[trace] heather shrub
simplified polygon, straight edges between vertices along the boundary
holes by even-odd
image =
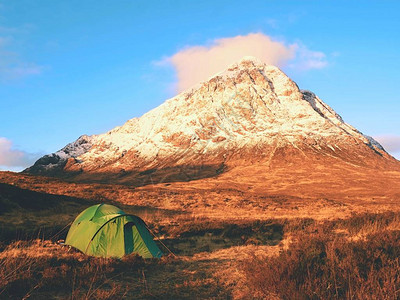
[[[250,289],[254,290],[254,295],[263,298],[302,299],[399,299],[398,291],[400,287],[399,259],[400,255],[400,231],[386,231],[368,236],[367,240],[352,241],[342,237],[320,233],[309,235],[301,234],[296,242],[291,245],[288,250],[282,252],[279,256],[266,259],[261,259],[254,257],[244,262],[242,266]]]
[[[6,256],[0,256],[0,299],[14,299],[29,298],[32,294],[36,297],[45,298],[48,294],[54,297],[58,295],[71,295],[71,299],[112,299],[120,297],[128,288],[112,280],[121,277],[123,268],[138,269],[143,266],[143,259],[134,257],[127,257],[125,262],[115,259],[109,259],[88,257],[78,252],[67,253],[48,242],[42,242],[38,241],[19,241],[5,247]],[[46,248],[55,247],[52,251]],[[47,252],[41,256],[39,252]]]

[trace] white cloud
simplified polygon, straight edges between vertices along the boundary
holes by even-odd
[[[310,50],[305,46],[300,43],[296,43],[294,46],[296,54],[296,58],[289,65],[289,67],[293,68],[298,70],[305,71],[312,69],[320,69],[326,67],[328,63],[326,56],[323,52]]]
[[[254,56],[266,63],[282,67],[288,66],[300,70],[320,69],[327,65],[326,56],[324,53],[310,50],[300,43],[286,44],[283,42],[274,40],[270,37],[262,33],[251,33],[244,36],[239,35],[234,37],[216,39],[208,46],[189,46],[184,48],[173,55],[155,63],[158,65],[170,64],[174,67],[177,74],[178,81],[175,88],[179,91],[187,89],[197,83],[205,80],[216,73],[223,70],[231,64],[239,60],[245,56]]]
[[[270,27],[274,29],[278,29],[279,27],[278,21],[275,19],[269,18],[265,20],[265,23],[270,26]]]
[[[391,153],[396,153],[400,154],[400,136],[398,135],[379,135],[381,136],[377,136],[373,137],[385,148],[385,150]]]
[[[32,64],[20,63],[15,65],[7,64],[4,65],[0,64],[0,74],[2,79],[18,79],[27,76],[32,75],[36,75],[41,74],[44,68],[35,64]]]
[[[23,61],[15,51],[9,50],[11,48],[14,38],[12,34],[17,34],[19,29],[15,28],[0,27],[0,34],[4,35],[0,37],[0,80],[10,80],[19,79],[26,76],[41,74],[45,68],[36,64]]]
[[[6,138],[0,136],[0,167],[3,169],[13,170],[18,169],[22,169],[32,165],[35,161],[42,154],[34,154],[19,150],[13,148],[12,142]]]

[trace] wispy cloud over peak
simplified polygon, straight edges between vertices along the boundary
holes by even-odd
[[[206,79],[229,66],[229,65],[245,56],[253,56],[268,64],[284,67],[286,66],[303,71],[313,69],[319,69],[327,66],[327,62],[326,55],[322,52],[310,50],[300,43],[286,44],[285,42],[275,40],[269,36],[262,33],[251,33],[247,35],[239,35],[234,37],[222,38],[213,40],[211,44],[206,46],[202,45],[187,46],[172,55],[161,60],[156,64],[161,65],[169,64],[173,66],[177,74],[178,81],[176,84],[176,90],[180,91],[184,90],[197,83]]]
[[[301,71],[306,71],[312,69],[318,69],[325,68],[328,64],[327,58],[326,54],[320,51],[313,51],[309,49],[305,46],[299,43],[296,43],[292,45],[295,49],[296,55],[295,59],[288,65],[291,67]]]

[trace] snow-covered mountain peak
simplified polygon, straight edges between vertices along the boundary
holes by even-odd
[[[255,71],[268,74],[269,73],[276,73],[282,75],[288,79],[286,75],[276,66],[266,64],[259,59],[255,57],[251,56],[244,56],[238,61],[231,64],[226,69],[219,72],[209,77],[206,81],[200,82],[189,88],[182,93],[185,94],[192,94],[196,90],[207,84],[211,81],[227,79],[233,79],[241,74],[245,73],[249,73],[251,71]]]
[[[231,67],[235,65],[239,66],[239,68],[249,68],[249,66],[252,66],[262,68],[266,65],[268,65],[261,61],[263,60],[253,56],[245,56],[241,58],[241,59],[230,66]]]
[[[62,167],[65,172],[83,173],[88,172],[114,173],[122,171],[140,172],[151,169],[174,168],[178,166],[233,165],[241,164],[254,159],[264,160],[279,149],[292,148],[302,155],[309,151],[340,157],[341,153],[354,152],[356,157],[361,152],[370,152],[374,155],[387,155],[379,144],[343,121],[339,115],[312,92],[300,90],[297,85],[277,67],[268,65],[253,57],[244,57],[243,59],[198,85],[166,101],[161,105],[138,118],[134,118],[104,134],[82,138],[52,155],[60,158],[56,165]],[[46,165],[46,160],[39,161],[27,171],[34,173],[45,173],[54,168],[54,161]]]
[[[268,71],[277,72],[282,72],[275,66],[267,64],[263,62],[259,59],[255,57],[251,56],[245,56],[238,61],[230,65],[224,70],[219,73],[218,73],[211,77],[211,78],[224,75],[227,76],[234,76],[241,72],[247,72],[253,69],[260,70],[258,71],[265,72],[270,72]]]

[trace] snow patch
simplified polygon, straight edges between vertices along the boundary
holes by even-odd
[[[195,159],[203,160],[203,157],[216,157],[228,153],[236,153],[243,149],[262,148],[266,145],[295,146],[306,143],[317,149],[322,149],[321,145],[326,145],[333,150],[342,148],[338,145],[348,145],[349,141],[359,141],[381,151],[383,147],[372,138],[364,135],[347,123],[330,107],[310,91],[302,90],[277,67],[267,65],[255,58],[246,57],[237,63],[233,64],[226,70],[174,97],[165,101],[162,105],[148,112],[139,118],[134,118],[106,133],[94,136],[83,136],[52,155],[58,156],[61,163],[73,156],[83,168],[94,170],[103,166],[128,168],[149,163],[154,166],[170,161],[192,164]],[[52,157],[48,166],[60,164]]]

